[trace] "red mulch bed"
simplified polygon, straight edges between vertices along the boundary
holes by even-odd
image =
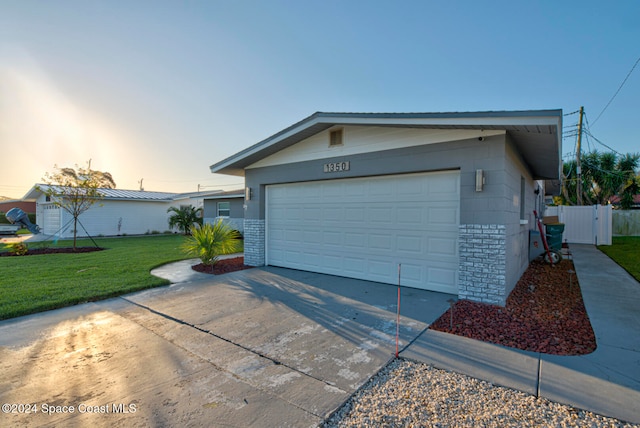
[[[219,260],[214,266],[207,266],[201,263],[192,266],[192,269],[202,273],[213,274],[217,275],[242,270],[253,268],[253,266],[245,265],[244,262],[244,257],[237,257],[235,258]]]
[[[540,261],[532,262],[508,297],[505,307],[460,300],[453,305],[453,322],[451,322],[451,308],[429,327],[436,330],[492,343],[529,351],[558,355],[582,355],[592,353],[596,348],[595,336],[583,303],[581,291],[575,273],[572,274],[571,284],[569,270],[575,271],[572,260],[563,260],[553,267]]]
[[[105,248],[93,247],[78,247],[75,249],[71,247],[65,247],[63,248],[29,248],[26,254],[21,256],[17,255],[12,252],[0,252],[0,257],[6,257],[10,256],[21,257],[26,256],[47,254],[68,253],[85,253],[90,252],[101,251]]]

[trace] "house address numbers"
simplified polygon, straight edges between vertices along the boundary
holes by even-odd
[[[324,173],[328,173],[345,171],[349,171],[350,169],[350,163],[349,161],[345,161],[343,162],[339,162],[325,163],[324,166]]]

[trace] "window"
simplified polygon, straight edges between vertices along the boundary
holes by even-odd
[[[220,217],[229,217],[230,215],[230,202],[218,202],[217,205],[217,216]]]
[[[330,131],[329,138],[329,147],[342,146],[343,144],[343,129],[335,129],[337,130]]]

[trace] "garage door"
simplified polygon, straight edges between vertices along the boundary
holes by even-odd
[[[61,212],[59,207],[52,204],[48,204],[44,205],[43,214],[42,232],[46,234],[53,234],[59,232],[60,224],[60,218]]]
[[[320,181],[267,186],[266,207],[266,261],[268,265],[285,267],[388,283],[397,285],[399,264],[401,264],[401,284],[405,286],[457,294],[458,251],[457,246],[459,215],[459,171]]]

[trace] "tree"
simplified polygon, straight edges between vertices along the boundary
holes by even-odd
[[[633,180],[640,161],[640,154],[627,154],[618,156],[617,153],[592,151],[583,155],[581,160],[582,168],[581,178],[582,182],[582,198],[586,204],[608,204],[612,196],[617,195],[624,199],[626,193],[634,192]],[[575,161],[563,163],[563,186],[562,193],[563,203],[573,205],[577,203],[577,166]],[[630,198],[633,199],[633,193]]]
[[[47,186],[35,186],[51,199],[52,203],[68,212],[73,218],[73,248],[76,249],[78,217],[98,201],[104,197],[99,188],[115,188],[116,184],[110,173],[91,169],[91,160],[88,160],[86,168],[79,167],[76,163],[75,168],[60,168],[54,164],[55,173],[46,173],[43,179]]]
[[[640,175],[630,178],[627,182],[623,190],[620,202],[621,209],[626,210],[632,209],[634,202],[634,196],[640,193]]]
[[[167,213],[172,212],[173,214],[169,216],[169,228],[177,227],[183,234],[187,235],[191,234],[191,228],[193,224],[202,224],[202,220],[200,217],[201,208],[197,209],[191,205],[186,206],[180,206],[179,208],[173,207],[168,208]]]
[[[186,253],[198,257],[204,265],[210,266],[212,270],[221,255],[234,253],[240,251],[241,246],[240,233],[229,224],[222,219],[218,219],[214,224],[197,225],[193,228],[191,236],[187,240],[181,247]]]

